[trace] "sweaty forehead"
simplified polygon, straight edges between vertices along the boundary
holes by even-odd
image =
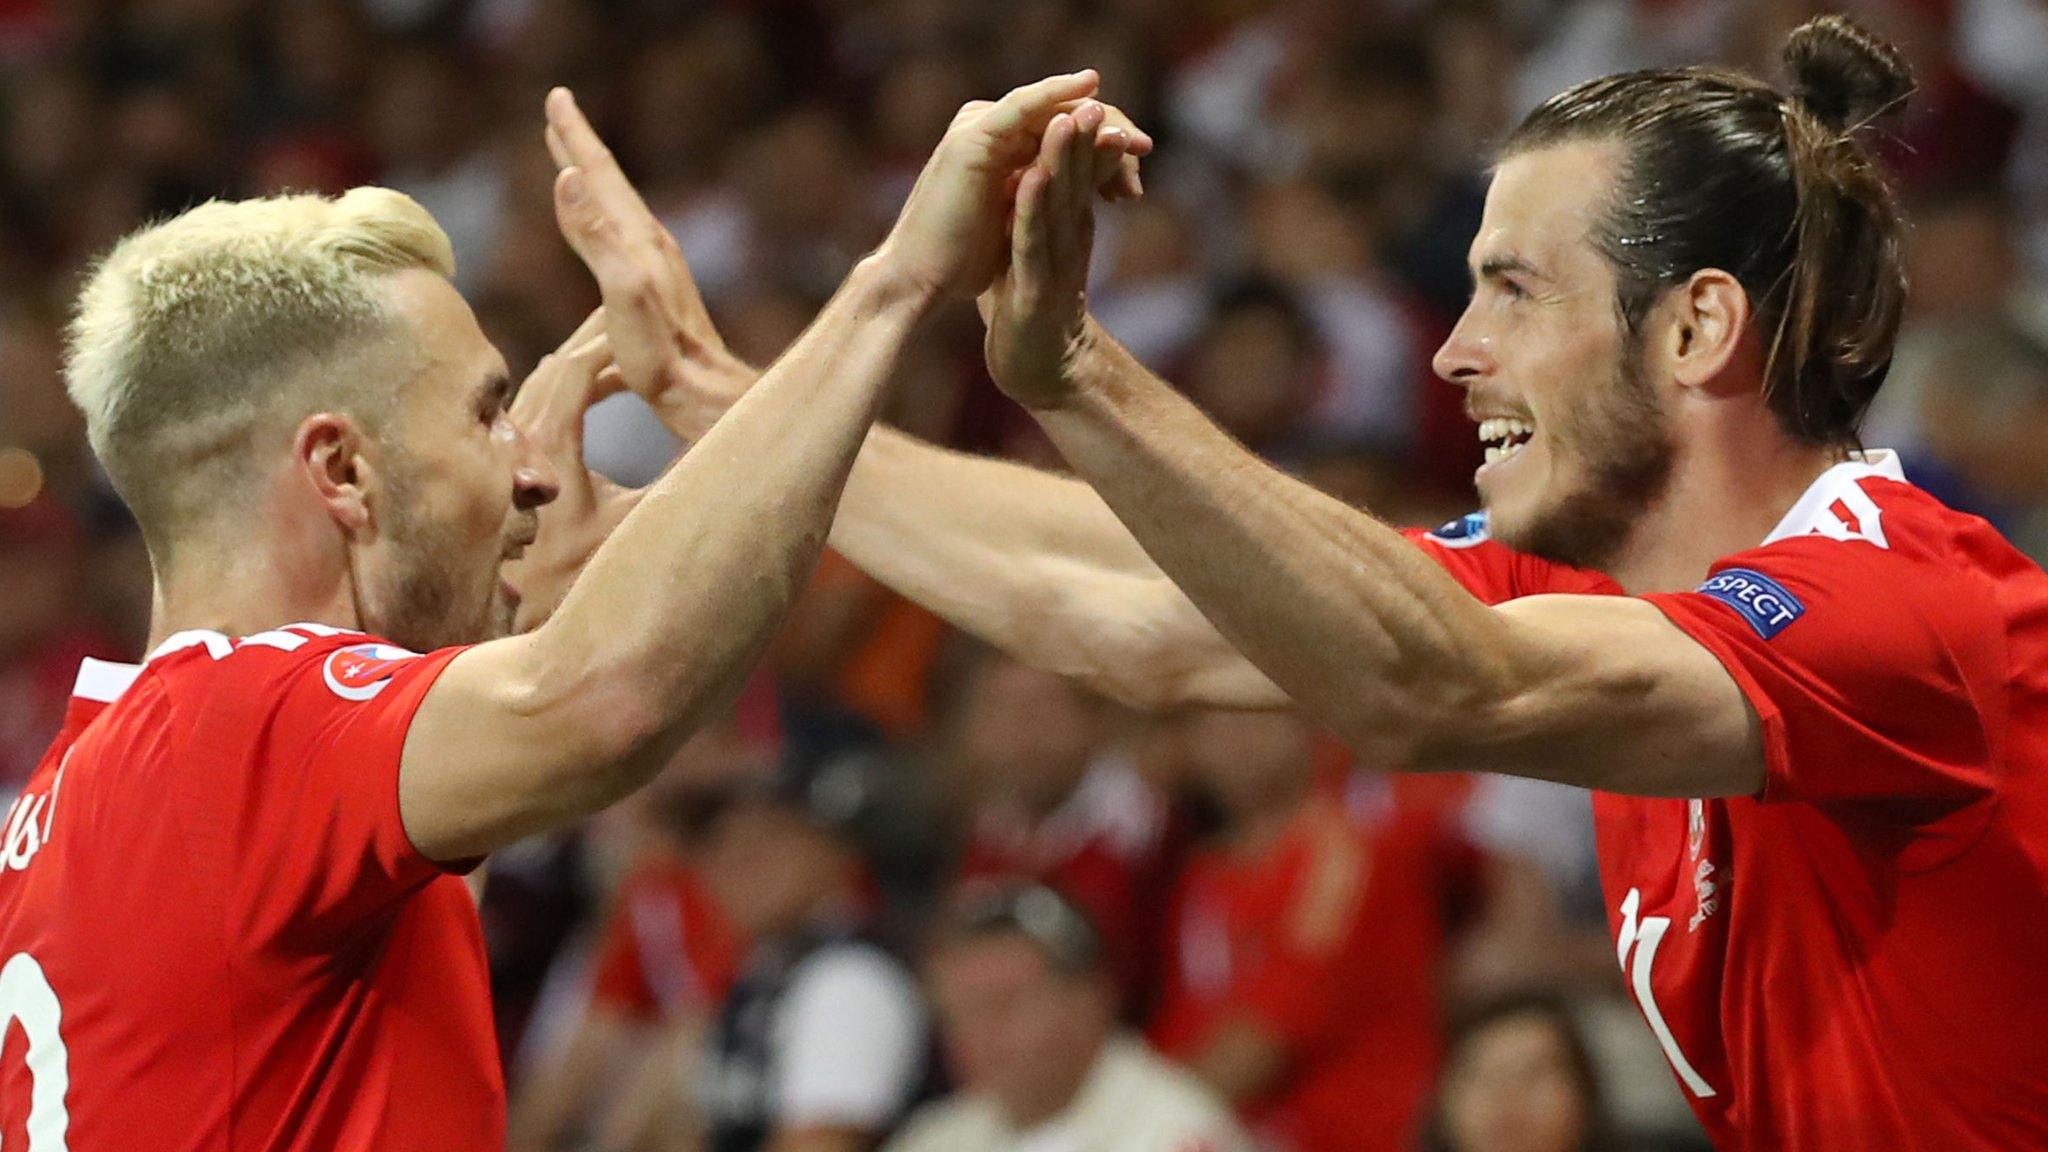
[[[1620,168],[1620,146],[1613,142],[1575,141],[1515,153],[1499,164],[1488,191],[1482,222],[1470,254],[1475,271],[1496,260],[1514,260],[1530,265],[1561,282],[1603,270],[1604,264],[1592,241],[1593,232],[1609,202],[1609,195]]]

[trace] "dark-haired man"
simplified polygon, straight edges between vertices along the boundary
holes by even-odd
[[[2048,1031],[2037,998],[2048,957],[2048,579],[1979,521],[1956,515],[1906,482],[1891,454],[1859,451],[1855,425],[1887,370],[1903,292],[1897,209],[1858,130],[1910,89],[1896,52],[1845,20],[1823,17],[1792,34],[1793,93],[1732,73],[1697,68],[1591,80],[1545,103],[1509,139],[1470,258],[1476,293],[1435,366],[1463,389],[1490,458],[1475,478],[1487,510],[1427,536],[1400,533],[1257,462],[1087,321],[1083,293],[1092,223],[1083,195],[1092,144],[1087,125],[1056,118],[1017,193],[1011,268],[985,301],[992,373],[1034,416],[1093,490],[1017,468],[936,453],[886,433],[869,437],[833,541],[872,573],[1005,648],[1138,703],[1307,708],[1372,762],[1407,771],[1495,770],[1595,787],[1610,918],[1628,983],[1701,1120],[1722,1147],[1765,1149],[1997,1149],[2048,1145]]]

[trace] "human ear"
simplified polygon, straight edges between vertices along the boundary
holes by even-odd
[[[307,417],[299,426],[293,439],[293,465],[337,525],[352,535],[374,530],[371,495],[378,478],[363,452],[364,438],[355,422],[347,415],[325,412]]]
[[[1722,376],[1736,357],[1750,322],[1749,294],[1733,276],[1719,269],[1702,269],[1674,288],[1666,297],[1667,317],[1666,349],[1672,378],[1683,387],[1705,386]]]

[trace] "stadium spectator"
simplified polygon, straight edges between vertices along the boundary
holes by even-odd
[[[113,655],[114,643],[89,620],[66,611],[66,602],[85,586],[83,532],[70,511],[49,496],[40,496],[19,507],[0,506],[0,793],[12,798],[26,782],[64,716],[80,660]]]
[[[1542,994],[1518,994],[1482,1001],[1466,1008],[1449,1029],[1443,1075],[1424,1148],[1428,1152],[1618,1152],[1593,1059],[1568,1004]]]
[[[1189,861],[1174,899],[1161,1004],[1150,1031],[1156,1043],[1234,1105],[1266,1146],[1305,1152],[1394,1152],[1411,1147],[1437,1060],[1440,981],[1455,917],[1476,907],[1484,872],[1477,852],[1447,831],[1436,809],[1388,802],[1374,811],[1348,811],[1339,788],[1317,770],[1318,729],[1297,715],[1211,713],[1190,720],[1185,746],[1191,782],[1214,801],[1224,825]]]
[[[730,785],[722,810],[711,820],[702,868],[707,887],[749,944],[735,982],[714,1026],[700,1081],[699,1099],[709,1152],[856,1152],[885,1135],[918,1097],[928,1072],[928,1036],[919,993],[912,975],[875,936],[875,890],[863,862],[861,833],[883,788],[870,761],[856,756],[822,761],[790,758],[765,779]]]
[[[916,1112],[885,1152],[1251,1152],[1252,1144],[1223,1103],[1197,1081],[1115,1026],[1117,992],[1093,932],[1080,910],[1046,887],[983,892],[941,924],[926,967],[958,1093]]]
[[[735,785],[772,772],[778,752],[772,684],[757,674],[730,715],[694,738],[647,788],[605,816],[629,828],[632,852],[589,949],[561,957],[574,985],[545,1006],[568,1019],[544,1033],[523,1079],[531,1088],[518,1099],[509,1119],[514,1149],[547,1149],[571,1133],[582,1133],[604,1148],[670,1147],[699,1137],[700,1125],[693,1083],[709,1030],[737,976],[745,943],[702,879],[700,866],[708,825]]]
[[[974,802],[954,887],[963,894],[1029,880],[1052,888],[1081,907],[1103,941],[1106,962],[1120,990],[1126,1016],[1140,1018],[1154,988],[1176,839],[1167,803],[1149,786],[1127,754],[1109,742],[1107,705],[1065,680],[985,650],[967,674],[958,719],[958,759]]]

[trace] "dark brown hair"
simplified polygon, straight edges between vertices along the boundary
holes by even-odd
[[[1539,990],[1510,991],[1473,1003],[1454,1015],[1447,1030],[1443,1076],[1447,1082],[1452,1068],[1470,1044],[1503,1022],[1533,1017],[1545,1022],[1561,1042],[1582,1109],[1582,1139],[1576,1152],[1613,1152],[1619,1146],[1600,1077],[1573,1008],[1564,998]],[[1459,1152],[1449,1136],[1445,1083],[1440,1082],[1422,1144],[1423,1152]]]
[[[1764,387],[1771,407],[1788,433],[1806,444],[1854,444],[1857,425],[1890,367],[1905,291],[1901,249],[1903,219],[1884,173],[1864,138],[1873,122],[1902,105],[1913,89],[1910,72],[1894,47],[1841,16],[1822,16],[1792,31],[1782,53],[1792,81],[1788,93],[1739,72],[1708,68],[1637,71],[1585,82],[1537,107],[1508,138],[1506,156],[1575,141],[1618,140],[1624,152],[1621,174],[1594,240],[1617,269],[1617,305],[1627,332],[1635,333],[1662,292],[1707,267],[1728,272],[1747,290],[1759,330],[1770,337]]]

